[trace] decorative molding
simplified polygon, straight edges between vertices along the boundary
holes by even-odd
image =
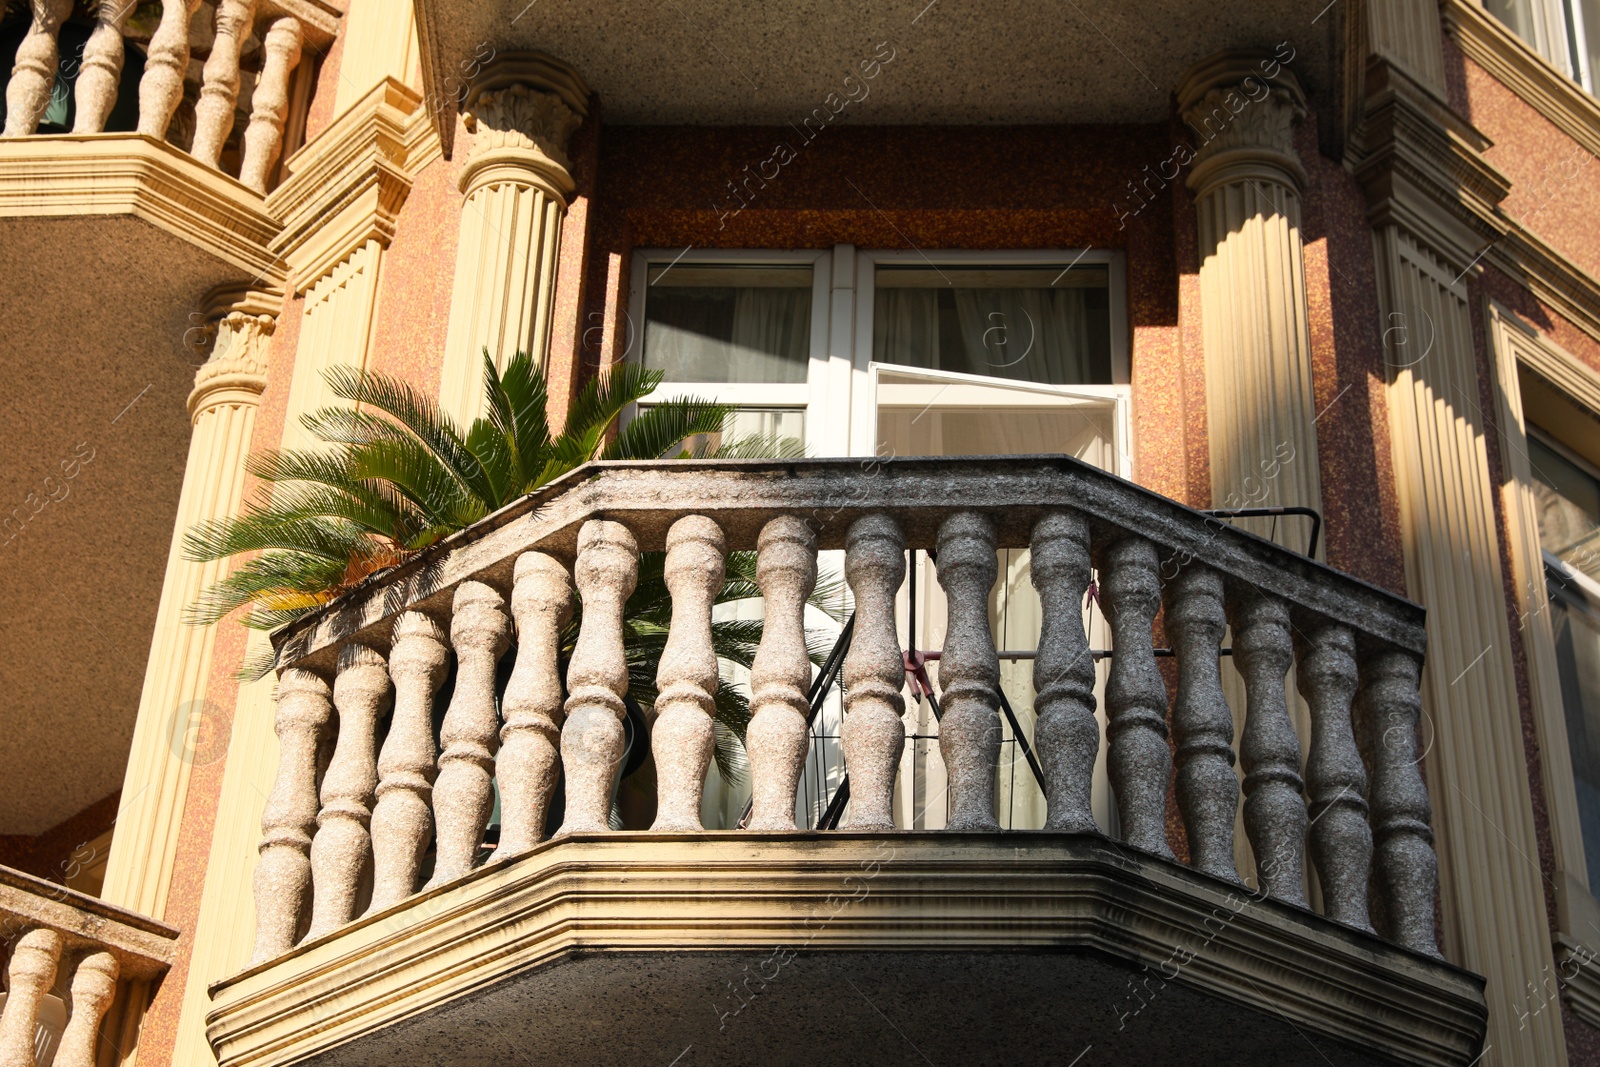
[[[218,404],[257,403],[265,387],[269,360],[267,345],[275,327],[284,294],[276,291],[229,287],[213,292],[207,302],[206,314],[207,328],[213,339],[213,354],[197,372],[195,384],[187,403],[192,418],[197,419],[202,411]]]
[[[1521,227],[1514,226],[1485,256],[1485,261],[1519,281],[1539,300],[1548,305],[1581,330],[1600,342],[1600,281],[1536,235]]]
[[[1368,217],[1375,227],[1396,224],[1419,236],[1462,270],[1478,259],[1485,245],[1502,238],[1511,224],[1497,206],[1510,191],[1511,182],[1481,157],[1490,141],[1389,62],[1374,57],[1366,70],[1367,107],[1347,146],[1346,163],[1365,190],[1369,204]]]
[[[321,53],[326,53],[333,43],[338,31],[340,22],[348,7],[348,0],[263,0],[259,0],[258,21],[270,23],[282,18],[293,18],[299,22],[304,39]]]
[[[564,168],[570,165],[565,153],[572,134],[582,122],[582,115],[571,108],[556,94],[540,91],[521,84],[514,84],[495,91],[475,94],[469,111],[463,116],[467,129],[474,134],[474,143],[468,161],[469,166],[488,153],[508,149],[543,152]]]
[[[259,197],[236,180],[202,164],[181,149],[156,138],[130,133],[31,136],[0,142],[0,217],[57,217],[99,215],[133,215],[182,240],[270,288],[284,284],[284,263],[273,248],[280,226]]]
[[[1290,186],[1297,193],[1303,189],[1307,176],[1294,148],[1293,126],[1307,114],[1305,94],[1294,74],[1270,54],[1251,50],[1230,50],[1205,59],[1186,73],[1177,90],[1179,112],[1196,140],[1196,156],[1186,183],[1198,199],[1219,184],[1259,178]]]
[[[1558,69],[1474,0],[1444,0],[1442,12],[1445,28],[1464,53],[1590,153],[1600,157],[1600,102]]]
[[[272,246],[290,263],[296,292],[304,292],[369,239],[385,247],[392,240],[397,218],[421,162],[430,160],[426,139],[417,137],[414,120],[420,115],[421,97],[396,79],[386,77],[326,130],[285,162],[288,175],[267,198],[267,208],[284,221],[283,230]],[[424,149],[414,160],[413,149]]]
[[[1002,835],[933,833],[793,835],[742,831],[683,834],[565,836],[362,920],[215,986],[207,1033],[222,1067],[269,1067],[308,1060],[402,1020],[419,1018],[503,980],[538,980],[545,968],[625,953],[652,968],[693,967],[699,953],[766,953],[774,945],[805,943],[808,955],[858,952],[1023,954],[1085,950],[1149,970],[1187,948],[1197,962],[1162,975],[1227,1011],[1229,1004],[1288,1019],[1294,1028],[1408,1064],[1464,1064],[1482,1046],[1482,979],[1301,910],[1268,900],[1094,834],[1034,833],[1023,848]],[[837,922],[814,920],[838,909],[839,878],[870,881]]]

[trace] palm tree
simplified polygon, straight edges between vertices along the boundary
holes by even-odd
[[[613,435],[612,430],[623,410],[647,397],[661,381],[661,373],[622,363],[581,390],[559,435],[549,433],[546,380],[528,353],[518,353],[502,372],[484,351],[485,414],[464,431],[434,401],[403,381],[340,367],[324,373],[333,395],[354,405],[327,407],[302,417],[303,424],[327,449],[257,452],[246,466],[265,486],[238,516],[201,523],[185,534],[184,556],[200,562],[258,553],[202,594],[186,615],[193,625],[211,625],[243,609],[242,624],[255,629],[275,629],[319,609],[361,583],[591,460],[721,456],[727,458],[786,457],[804,454],[792,439],[754,438],[718,442],[732,409],[707,400],[688,398],[649,405]],[[664,553],[644,553],[637,587],[626,607],[624,629],[631,695],[646,707],[656,700],[655,670],[665,644],[672,603],[663,576]],[[743,694],[724,680],[716,696],[717,765],[725,778],[742,779],[742,741],[750,710]],[[713,623],[713,645],[720,658],[749,668],[762,632],[760,621],[720,620]],[[753,552],[730,552],[719,604],[759,597]],[[270,656],[240,669],[245,678],[261,677],[270,669]],[[825,609],[837,592],[837,582],[823,582],[814,600]],[[576,616],[563,635],[563,658],[570,653],[580,621]]]

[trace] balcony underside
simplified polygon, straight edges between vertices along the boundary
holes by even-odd
[[[0,602],[29,606],[10,615],[0,684],[11,697],[0,757],[10,776],[0,803],[0,834],[39,834],[121,786],[171,538],[191,431],[186,401],[203,354],[204,297],[214,287],[260,279],[268,289],[283,279],[264,243],[275,226],[256,195],[169,145],[130,133],[0,140],[0,449],[8,459],[0,478],[0,539],[8,556],[0,575]]]
[[[1318,917],[1092,835],[1044,834],[714,834],[618,834],[564,838],[417,897],[216,986],[208,1033],[223,1067],[311,1062],[328,1065],[544,1063],[839,1063],[1071,1063],[1088,1045],[1123,1062],[1187,1065],[1197,1044],[1221,1064],[1337,1063],[1468,1064],[1479,1050],[1485,1023],[1481,979]]]

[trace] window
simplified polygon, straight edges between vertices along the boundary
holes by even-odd
[[[1600,0],[1486,0],[1485,8],[1564,73],[1592,93],[1597,93],[1596,77],[1600,75]]]
[[[1600,473],[1530,423],[1528,445],[1540,545],[1543,552],[1551,623],[1590,887],[1600,886]]]

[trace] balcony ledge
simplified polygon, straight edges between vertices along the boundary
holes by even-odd
[[[39,135],[0,141],[0,219],[130,215],[196,248],[204,256],[220,262],[218,274],[250,276],[267,288],[281,287],[285,273],[281,259],[267,247],[282,225],[267,212],[262,198],[235,179],[206,166],[166,141],[134,133]]]
[[[562,837],[422,894],[212,987],[208,1034],[221,1066],[500,1063],[512,1047],[530,1063],[667,1063],[694,1047],[686,1063],[888,1062],[900,1042],[937,1050],[942,1062],[1067,1063],[1089,1045],[1145,1064],[1188,1063],[1198,1040],[1217,1063],[1262,1064],[1305,1060],[1308,1041],[1332,1064],[1469,1064],[1481,1046],[1486,1021],[1482,978],[1100,836],[1042,832],[853,834],[709,832],[701,834],[618,833]],[[729,991],[760,971],[745,1010]]]

